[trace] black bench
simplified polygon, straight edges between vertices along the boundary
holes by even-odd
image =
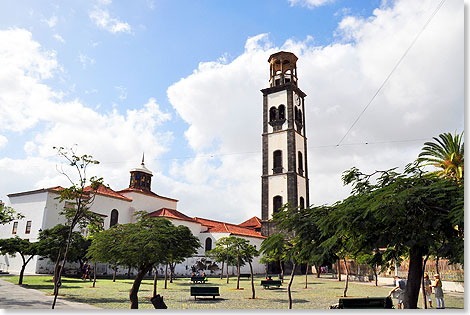
[[[272,286],[280,287],[281,285],[281,281],[279,280],[261,280],[261,285],[265,288],[263,289],[270,288]]]
[[[195,301],[197,298],[197,296],[212,296],[214,300],[215,298],[215,296],[220,296],[219,291],[219,287],[206,287],[194,286],[190,288],[190,294],[195,297]]]
[[[338,308],[341,309],[393,309],[393,302],[390,296],[386,297],[377,297],[355,298],[339,298]]]
[[[206,277],[200,276],[192,276],[191,279],[192,282],[195,283],[205,283],[206,281]]]
[[[251,274],[247,273],[246,274],[242,273],[240,275],[241,279],[242,277],[246,278],[250,278],[251,276]]]

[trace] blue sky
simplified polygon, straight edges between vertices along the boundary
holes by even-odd
[[[268,85],[268,55],[281,49],[293,51],[298,56],[299,87],[306,92],[308,151],[311,188],[310,199],[315,204],[330,203],[347,196],[348,189],[341,185],[341,172],[355,165],[367,171],[381,168],[402,167],[415,158],[425,140],[444,132],[463,131],[463,3],[449,0],[444,3],[376,99],[339,148],[319,148],[337,143],[364,107],[439,4],[441,0],[413,1],[280,0],[276,1],[131,1],[92,0],[71,2],[53,1],[12,1],[0,3],[0,34],[2,42],[0,68],[0,110],[4,112],[0,120],[0,177],[11,179],[0,183],[0,199],[6,200],[9,193],[66,184],[54,167],[57,163],[51,146],[69,146],[76,143],[81,152],[91,154],[102,162],[94,171],[116,190],[127,187],[129,169],[138,165],[143,151],[146,155],[146,165],[155,173],[152,188],[157,193],[180,200],[179,209],[189,215],[218,219],[236,223],[260,214],[261,136],[261,89]],[[372,143],[367,147],[355,143]]]

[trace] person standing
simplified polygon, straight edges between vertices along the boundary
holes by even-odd
[[[429,307],[432,308],[432,300],[431,296],[432,292],[431,282],[427,273],[425,273],[424,276],[424,293],[426,296],[427,300],[429,303]]]
[[[440,279],[440,278],[439,274],[435,274],[434,277],[435,279],[433,284],[432,287],[434,287],[435,294],[437,305],[437,309],[443,309],[445,308],[444,301],[444,296],[442,288],[442,282]]]

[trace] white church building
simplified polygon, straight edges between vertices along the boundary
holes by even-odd
[[[234,224],[196,217],[192,218],[177,210],[178,200],[159,195],[151,191],[151,184],[152,172],[146,168],[143,159],[141,166],[131,170],[130,182],[129,187],[118,191],[102,186],[98,190],[90,210],[102,216],[104,220],[104,228],[107,229],[116,224],[132,223],[136,221],[134,215],[136,211],[146,211],[151,216],[168,218],[173,224],[187,226],[196,237],[198,237],[202,246],[196,255],[176,266],[175,275],[190,275],[194,270],[205,271],[207,275],[220,273],[220,264],[216,265],[210,258],[206,257],[205,252],[215,247],[219,239],[223,237],[234,236],[245,238],[258,249],[265,237],[260,234],[261,228],[260,218],[254,217],[240,224]],[[0,238],[9,238],[17,236],[32,242],[38,241],[39,231],[52,228],[56,225],[65,222],[65,218],[58,214],[67,204],[57,199],[62,187],[54,187],[9,194],[10,206],[26,217],[4,225],[0,225]],[[47,259],[36,256],[27,265],[25,272],[31,274],[48,274],[53,272],[54,263]],[[0,255],[0,270],[11,272],[19,272],[22,264],[20,256]],[[97,274],[112,274],[112,266],[100,263],[97,267]],[[253,263],[254,272],[259,274],[265,272],[265,266],[259,263],[260,257],[256,257]],[[74,272],[78,268],[78,264],[66,266],[66,271]],[[242,273],[249,273],[249,265],[240,268]],[[123,267],[118,270],[118,274],[126,273],[127,269]],[[235,267],[229,267],[229,272],[236,273]],[[159,274],[164,270],[159,266]],[[86,230],[82,230],[82,234],[86,234]]]

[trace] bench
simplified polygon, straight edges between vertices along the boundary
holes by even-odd
[[[280,287],[281,285],[281,281],[279,280],[261,280],[261,285],[265,288],[263,289],[270,288],[272,286]]]
[[[220,296],[219,291],[219,287],[204,287],[194,286],[190,288],[190,295],[195,297],[195,301],[197,298],[197,296],[212,296],[214,300],[215,298],[215,296]]]
[[[339,298],[338,308],[341,309],[393,309],[393,302],[390,296],[386,297],[376,297],[354,298]]]
[[[241,279],[242,277],[246,278],[250,278],[251,276],[251,274],[247,273],[246,274],[242,273],[240,275]]]
[[[205,283],[206,281],[206,277],[200,276],[192,276],[191,279],[192,282],[195,283]]]

